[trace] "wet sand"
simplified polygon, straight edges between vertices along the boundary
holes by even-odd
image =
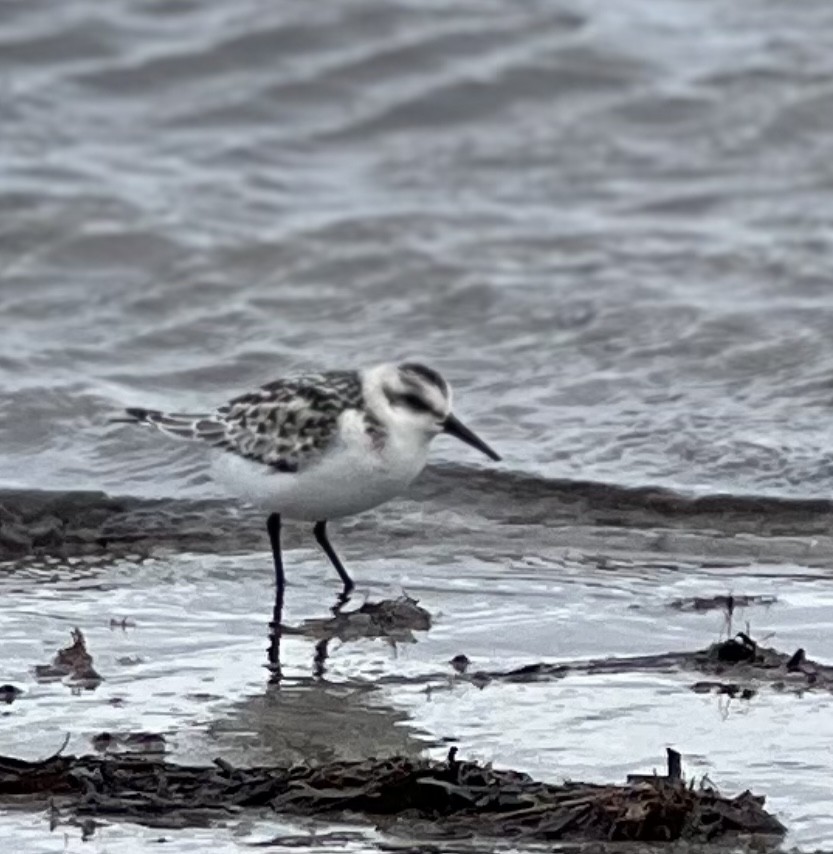
[[[455,508],[477,506],[478,524],[463,535],[473,546],[492,542],[497,550],[524,538],[543,547],[572,546],[579,549],[608,542],[612,549],[627,553],[680,554],[725,560],[777,562],[795,558],[808,565],[828,565],[833,559],[833,501],[738,495],[691,495],[657,487],[626,488],[586,481],[538,478],[520,473],[448,465],[428,468],[399,502],[340,524],[347,531],[359,531],[366,548],[384,551],[390,538],[417,538],[422,528],[439,535],[460,536],[459,521],[453,514]],[[71,492],[28,489],[0,489],[0,560],[36,556],[143,556],[168,550],[225,553],[267,546],[263,514],[229,499],[151,499],[86,491]],[[290,523],[286,529],[290,547],[304,542],[309,534]]]

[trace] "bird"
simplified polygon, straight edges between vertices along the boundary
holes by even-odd
[[[283,519],[313,523],[313,535],[342,581],[341,602],[346,601],[355,585],[327,537],[327,521],[364,512],[403,493],[425,466],[431,441],[442,433],[453,436],[498,462],[502,458],[452,413],[452,390],[439,372],[418,362],[380,364],[362,369],[299,374],[271,381],[205,413],[178,413],[130,406],[110,421],[148,426],[170,436],[205,444],[214,450],[212,477],[230,492],[265,510],[275,573],[275,605],[271,629],[279,631],[285,584],[280,537]],[[278,654],[270,649],[270,660]]]

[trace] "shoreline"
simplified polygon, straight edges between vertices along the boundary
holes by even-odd
[[[531,478],[517,474],[450,466],[428,470],[400,500],[343,525],[362,528],[362,537],[383,538],[393,530],[401,537],[412,530],[416,539],[427,523],[423,515],[430,510],[430,525],[454,527],[452,518],[468,507],[484,529],[472,524],[466,535],[500,549],[500,532],[488,533],[496,522],[509,539],[524,532],[545,547],[600,548],[615,552],[698,555],[717,560],[801,561],[806,565],[827,565],[833,557],[833,501],[723,495],[688,496],[662,488],[613,486],[596,482]],[[67,557],[145,555],[160,550],[231,553],[267,549],[262,510],[220,498],[195,499],[116,496],[97,491],[60,491],[0,488],[0,561],[41,556]],[[299,528],[288,526],[288,546],[306,541]],[[374,517],[383,521],[377,532],[365,520]]]

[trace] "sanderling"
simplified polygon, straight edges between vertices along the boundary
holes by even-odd
[[[358,371],[333,371],[275,380],[206,414],[184,414],[129,407],[117,421],[146,424],[175,437],[198,440],[218,450],[214,462],[214,476],[231,491],[269,511],[267,526],[274,560],[276,587],[273,633],[278,633],[284,593],[284,576],[280,542],[281,518],[314,522],[313,534],[343,582],[342,602],[355,585],[330,544],[326,530],[327,520],[363,512],[400,494],[423,469],[431,440],[441,433],[450,433],[498,462],[500,456],[451,413],[451,388],[439,373],[421,364],[406,363],[398,365],[385,364]]]

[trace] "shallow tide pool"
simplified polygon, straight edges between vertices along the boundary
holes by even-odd
[[[729,794],[748,788],[767,797],[768,805],[790,829],[788,843],[807,848],[833,843],[833,803],[828,784],[833,767],[833,697],[825,693],[781,694],[765,686],[749,701],[691,692],[697,673],[578,674],[536,683],[479,682],[458,674],[448,663],[454,655],[466,654],[470,672],[506,670],[523,664],[699,649],[727,633],[726,615],[720,611],[690,612],[669,607],[674,600],[729,592],[777,597],[775,604],[745,608],[734,615],[734,631],[749,626],[757,637],[787,652],[802,645],[813,659],[833,661],[833,641],[824,630],[833,609],[833,595],[820,573],[792,566],[702,569],[692,564],[661,568],[623,561],[600,570],[564,557],[551,561],[519,558],[506,564],[473,560],[440,563],[418,549],[354,566],[359,588],[348,608],[406,593],[432,614],[433,627],[394,644],[384,639],[330,640],[323,675],[315,676],[315,638],[291,632],[313,618],[325,618],[338,590],[337,580],[312,551],[292,550],[282,646],[283,682],[270,687],[264,663],[272,579],[268,554],[233,556],[180,555],[94,568],[55,565],[49,573],[21,566],[0,575],[4,612],[2,679],[25,689],[0,719],[0,753],[28,758],[49,756],[69,734],[68,753],[90,752],[97,733],[152,732],[164,736],[169,759],[206,763],[219,756],[238,764],[279,763],[427,751],[440,758],[455,743],[464,756],[528,772],[544,780],[623,781],[627,774],[663,767],[666,745],[681,751],[687,775],[709,779]],[[208,843],[217,851],[243,851],[249,843],[281,834],[330,833],[335,827],[257,814],[191,832],[130,828],[109,821],[95,831],[93,845],[139,852],[164,835],[168,852],[193,851]],[[103,682],[94,690],[74,690],[62,682],[37,683],[32,667],[49,662],[77,625],[83,632]],[[55,851],[81,844],[79,827],[61,825],[51,832],[45,813],[3,811],[0,826],[35,851]],[[368,827],[357,826],[334,846],[374,849],[377,835]]]

